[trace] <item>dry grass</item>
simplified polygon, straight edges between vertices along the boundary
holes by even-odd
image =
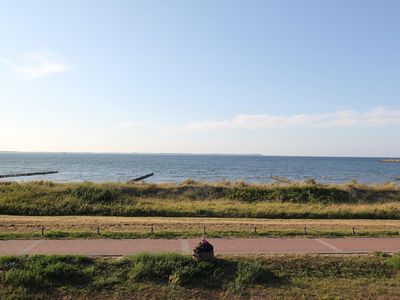
[[[101,232],[114,233],[125,233],[134,232],[140,234],[149,233],[152,226],[155,233],[170,232],[176,233],[176,236],[189,234],[194,235],[201,235],[205,225],[207,234],[214,234],[218,233],[224,236],[252,235],[256,225],[258,234],[267,235],[286,235],[302,234],[305,226],[309,235],[329,235],[333,233],[340,235],[352,235],[352,227],[355,227],[356,235],[386,235],[390,232],[397,233],[400,228],[400,220],[361,220],[357,219],[345,220],[285,219],[213,218],[176,218],[154,217],[103,217],[81,216],[62,216],[58,217],[48,216],[43,217],[25,216],[0,216],[0,234],[12,234],[39,233],[41,226],[45,227],[46,231],[69,232],[96,232],[99,225]]]
[[[61,184],[49,182],[31,182],[27,183],[0,183],[0,214],[53,216],[68,215],[132,216],[183,217],[269,218],[340,219],[400,219],[400,187],[394,184],[376,185],[364,185],[353,183],[342,185],[329,185],[298,183],[289,185],[269,184],[249,184],[241,182],[203,183],[189,182],[178,184],[139,184],[131,185],[119,183],[96,184],[92,183],[67,183]]]

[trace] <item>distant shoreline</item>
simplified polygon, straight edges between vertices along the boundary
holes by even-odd
[[[76,154],[81,155],[91,155],[89,154],[98,155],[153,155],[176,156],[260,156],[258,157],[267,156],[271,155],[255,154],[232,154],[210,153],[155,153],[123,152],[44,152],[26,151],[28,152],[22,151],[0,151],[0,154],[51,154],[72,155]]]
[[[155,156],[199,156],[222,157],[230,157],[234,156],[243,157],[261,157],[302,158],[364,158],[373,159],[375,158],[384,161],[400,161],[400,156],[340,156],[318,155],[271,155],[255,153],[253,154],[244,154],[226,153],[228,154],[220,153],[162,153],[130,152],[57,152],[35,151],[0,151],[0,155],[3,154],[42,154],[65,155],[132,155]]]

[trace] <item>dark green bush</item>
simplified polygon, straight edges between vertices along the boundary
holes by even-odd
[[[182,286],[193,285],[201,285],[213,279],[213,272],[215,271],[212,264],[204,262],[196,262],[198,263],[193,263],[186,265],[183,267],[174,271],[174,272],[169,278],[170,283],[175,284]]]
[[[69,264],[62,262],[55,262],[57,263],[50,264],[43,268],[42,275],[44,279],[53,284],[63,284],[67,283],[74,284],[83,283],[87,279],[85,275],[77,266]]]
[[[70,189],[69,192],[72,196],[82,201],[89,203],[104,203],[102,202],[108,203],[114,201],[118,199],[119,194],[117,189],[110,189],[106,187],[101,187],[96,185],[90,184],[84,184]]]
[[[165,283],[169,281],[170,276],[178,270],[183,268],[193,263],[190,257],[180,255],[176,254],[162,254],[158,255],[152,254],[144,254],[132,257],[133,267],[131,272],[130,277],[136,281],[150,281],[163,282]]]
[[[236,275],[233,281],[230,282],[228,286],[228,292],[243,294],[247,288],[256,283],[262,282],[266,282],[270,275],[263,267],[260,262],[252,262],[240,261],[237,265]]]
[[[29,289],[40,289],[46,286],[47,282],[44,281],[43,277],[38,270],[31,269],[25,270],[27,269],[20,269],[12,268],[4,273],[2,276],[2,282],[8,285],[10,285],[16,288],[21,287]]]
[[[386,264],[392,267],[397,270],[400,270],[400,253],[397,253],[395,254],[386,260]]]
[[[62,285],[80,285],[89,282],[91,278],[90,275],[82,271],[82,268],[91,261],[89,258],[77,256],[55,256],[33,255],[35,256],[9,257],[5,257],[0,260],[0,271],[3,271],[0,278],[1,282],[14,287],[21,287],[29,289],[39,289],[44,287],[48,287]]]

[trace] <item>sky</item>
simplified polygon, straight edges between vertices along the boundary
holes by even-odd
[[[334,1],[306,0],[247,1],[225,0],[180,1],[168,0],[118,1],[40,0],[0,0],[0,151],[85,152],[201,153],[330,156],[359,156],[400,157],[400,0],[338,0]]]

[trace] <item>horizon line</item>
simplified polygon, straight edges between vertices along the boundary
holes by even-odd
[[[114,154],[127,155],[160,155],[195,156],[243,156],[266,157],[301,157],[340,158],[369,158],[388,159],[393,158],[395,159],[400,158],[400,156],[357,156],[335,155],[278,155],[274,154],[246,153],[241,154],[239,153],[201,153],[179,152],[106,152],[84,151],[76,151],[78,152],[70,151],[4,151],[0,150],[0,154],[5,153],[11,153],[44,154],[101,154],[110,155]]]

